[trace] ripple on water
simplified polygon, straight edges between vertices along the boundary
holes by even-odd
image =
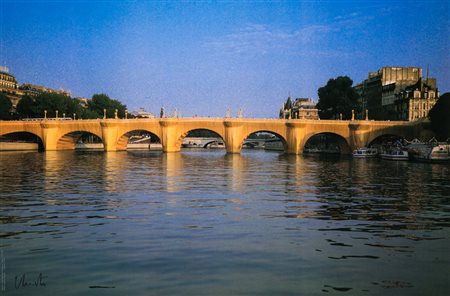
[[[8,265],[8,274],[20,274],[30,267],[46,274],[49,284],[45,290],[61,296],[69,285],[75,295],[104,290],[110,295],[141,294],[145,291],[163,294],[241,294],[270,295],[285,294],[320,295],[327,293],[402,295],[448,294],[449,236],[450,217],[448,193],[450,186],[448,166],[410,163],[394,164],[375,159],[356,161],[349,158],[322,158],[283,155],[246,150],[240,155],[226,155],[224,151],[188,152],[169,154],[136,151],[119,153],[60,152],[9,154],[0,161],[0,213],[2,253]]]

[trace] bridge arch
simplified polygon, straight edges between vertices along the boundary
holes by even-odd
[[[286,138],[282,135],[280,133],[276,132],[266,129],[262,129],[260,130],[256,130],[249,132],[245,133],[244,135],[240,145],[240,149],[242,149],[244,145],[244,142],[252,135],[260,133],[264,133],[273,135],[274,137],[268,139],[265,144],[274,142],[274,146],[273,143],[269,149],[270,150],[280,150],[280,149],[286,152],[288,146]],[[279,142],[281,143],[276,143]]]
[[[78,141],[85,137],[91,136],[91,139],[96,143],[100,142],[103,146],[101,147],[105,147],[104,146],[102,135],[101,135],[95,132],[83,130],[79,130],[75,131],[71,131],[62,135],[57,141],[56,145],[56,149],[59,150],[74,150]]]
[[[406,139],[405,137],[399,134],[393,133],[378,133],[378,135],[373,135],[368,139],[367,146],[372,146],[377,145],[388,142],[394,142],[402,139]]]
[[[129,142],[129,140],[133,138],[134,136],[146,134],[150,136],[149,142],[150,140],[150,142],[156,138],[157,142],[161,143],[161,138],[154,132],[147,129],[142,129],[138,128],[136,129],[130,130],[124,133],[120,136],[118,138],[116,146],[117,147],[117,151],[120,151],[127,150],[127,146]]]
[[[392,134],[383,134],[371,139],[367,146],[370,147],[376,147],[385,145],[389,145],[397,143],[399,143],[403,144],[404,137],[400,135]]]
[[[338,152],[342,154],[350,154],[352,151],[351,146],[347,140],[344,136],[338,133],[330,132],[323,132],[317,133],[308,136],[301,150],[305,153],[312,152],[320,152],[325,153],[332,152]]]
[[[192,135],[205,138],[211,137],[211,140],[212,141],[208,141],[199,147],[200,148],[207,148],[207,146],[215,142],[217,142],[217,138],[220,138],[226,147],[227,144],[223,135],[222,136],[222,131],[212,128],[205,128],[201,127],[203,128],[193,128],[184,130],[179,136],[176,142],[177,149],[181,149],[183,142],[183,141],[187,136],[191,136]],[[202,133],[205,133],[206,136],[202,136]]]
[[[41,136],[33,132],[27,131],[15,131],[11,132],[0,134],[0,142],[18,143],[36,143],[39,151],[43,151],[44,149],[44,144],[43,140]]]

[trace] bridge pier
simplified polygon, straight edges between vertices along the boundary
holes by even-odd
[[[344,151],[344,153],[350,153],[354,150],[361,147],[366,147],[371,143],[368,143],[368,139],[370,136],[371,131],[369,125],[365,123],[358,123],[350,122],[349,125],[349,138],[348,142],[350,150],[351,151]]]
[[[112,122],[107,120],[105,120],[100,122],[101,126],[103,145],[104,143],[104,151],[108,152],[111,151],[117,151],[118,133],[118,125],[117,121]]]
[[[163,147],[163,152],[168,153],[181,151],[181,145],[180,140],[182,140],[178,138],[177,129],[177,122],[172,122],[172,120],[170,119],[164,119],[160,121],[161,131],[162,136],[160,140]]]
[[[287,143],[287,147],[286,152],[289,154],[302,154],[303,152],[303,148],[305,144],[306,141],[304,132],[302,132],[302,129],[306,128],[306,125],[303,123],[292,121],[286,123],[287,129],[287,137],[286,139]]]
[[[47,121],[43,121],[40,125],[41,125],[42,133],[42,139],[45,151],[53,151],[58,150],[57,147],[57,143],[59,139],[59,127],[57,123]]]
[[[225,135],[226,149],[227,153],[234,154],[239,154],[241,150],[243,142],[243,133],[242,131],[243,127],[242,122],[232,121],[233,120],[228,120],[224,122],[225,128]]]

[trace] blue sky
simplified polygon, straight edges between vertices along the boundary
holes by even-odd
[[[176,107],[183,116],[224,116],[228,107],[234,117],[242,106],[245,117],[276,117],[280,107],[290,93],[292,97],[317,97],[317,89],[326,84],[327,80],[342,75],[347,75],[356,83],[366,78],[369,71],[375,71],[384,66],[417,66],[430,69],[430,77],[436,77],[441,93],[450,91],[449,0],[397,1],[205,1],[200,2],[188,1],[165,2],[159,1],[42,1],[0,0],[0,63],[8,66],[20,83],[32,83],[55,88],[69,89],[73,96],[91,97],[94,93],[105,93],[124,102],[132,110],[141,107],[157,114],[162,106],[171,113]]]

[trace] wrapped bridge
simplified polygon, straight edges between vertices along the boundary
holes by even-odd
[[[306,143],[312,136],[320,134],[335,134],[341,139],[340,148],[342,153],[348,153],[357,147],[363,147],[368,145],[376,138],[385,135],[396,135],[411,139],[418,136],[422,128],[421,124],[417,122],[353,120],[349,121],[337,120],[261,119],[235,118],[196,118],[167,118],[145,119],[106,119],[84,120],[63,120],[47,119],[36,121],[0,121],[0,137],[13,133],[32,133],[41,139],[45,150],[68,150],[75,149],[75,144],[82,134],[89,133],[98,136],[103,142],[105,151],[117,151],[126,150],[129,137],[136,131],[146,131],[155,135],[160,139],[164,152],[175,152],[180,151],[183,138],[192,130],[204,129],[212,131],[222,137],[228,153],[239,153],[246,138],[251,134],[257,132],[267,132],[277,135],[282,141],[286,152],[292,154],[301,154]]]

